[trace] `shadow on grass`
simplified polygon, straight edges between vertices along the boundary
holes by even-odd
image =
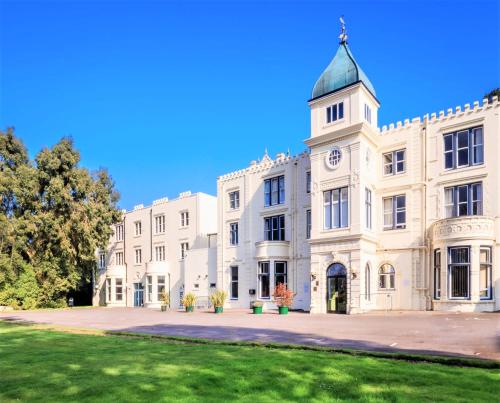
[[[88,401],[182,400],[201,401],[241,400],[263,401],[290,400],[312,400],[323,401],[337,399],[428,400],[449,399],[493,401],[496,395],[495,383],[500,380],[497,372],[476,368],[458,368],[424,363],[416,364],[405,362],[311,351],[284,349],[269,350],[249,346],[211,345],[179,343],[158,343],[146,338],[101,337],[36,330],[27,326],[0,324],[0,400],[60,401],[65,399]]]

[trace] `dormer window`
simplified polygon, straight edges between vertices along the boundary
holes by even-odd
[[[343,102],[338,102],[340,103],[334,104],[326,108],[326,123],[328,124],[334,122],[338,120],[343,119],[344,115],[344,107]]]

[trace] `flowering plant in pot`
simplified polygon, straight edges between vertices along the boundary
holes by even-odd
[[[170,304],[170,296],[168,292],[164,289],[163,289],[160,296],[161,306],[161,311],[166,311]]]
[[[185,308],[186,312],[193,312],[197,297],[193,293],[189,293],[185,295],[182,300],[182,303]]]
[[[210,300],[214,308],[215,313],[222,313],[223,309],[224,303],[227,297],[227,293],[225,291],[221,290],[217,290],[210,295]]]
[[[283,315],[288,313],[289,307],[293,304],[294,294],[292,290],[288,289],[286,285],[282,283],[279,283],[274,290],[273,296],[277,305],[279,309],[279,314]]]
[[[253,312],[253,314],[262,314],[263,304],[263,302],[261,301],[253,301],[251,305]]]

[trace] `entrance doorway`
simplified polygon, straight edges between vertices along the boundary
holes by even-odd
[[[144,304],[144,287],[142,283],[134,283],[134,307],[142,307]]]
[[[334,263],[328,267],[327,272],[327,312],[332,313],[346,313],[347,299],[347,271],[344,265],[338,263]]]

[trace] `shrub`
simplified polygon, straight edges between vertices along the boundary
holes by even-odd
[[[188,293],[183,297],[182,302],[183,306],[187,307],[194,306],[196,302],[197,298],[193,293]]]
[[[225,291],[221,290],[215,290],[210,296],[210,300],[213,306],[216,307],[223,307],[225,301],[227,297],[227,293]]]
[[[289,307],[291,306],[293,302],[294,296],[295,295],[292,290],[288,289],[286,285],[282,283],[279,283],[276,287],[274,291],[273,296],[277,305],[280,307]]]
[[[164,289],[163,289],[160,296],[160,300],[162,303],[162,305],[166,305],[169,306],[170,304],[170,296],[168,292]]]
[[[252,308],[257,307],[263,307],[263,302],[261,301],[252,301],[251,306]]]

